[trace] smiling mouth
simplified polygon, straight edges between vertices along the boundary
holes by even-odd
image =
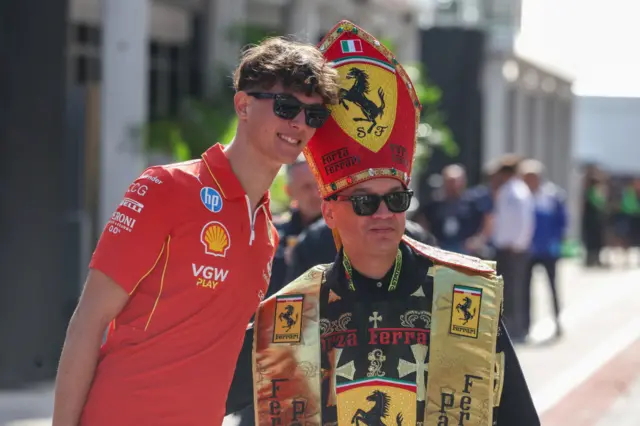
[[[278,133],[277,135],[280,139],[289,144],[292,145],[296,146],[300,144],[302,142],[298,139],[296,139],[292,137]]]

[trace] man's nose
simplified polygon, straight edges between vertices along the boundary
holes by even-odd
[[[393,216],[393,212],[390,211],[387,206],[383,199],[380,203],[380,204],[377,210],[372,216],[375,218],[380,219],[384,219],[389,218]]]
[[[306,111],[302,110],[297,114],[298,115],[291,120],[290,121],[290,126],[294,128],[299,130],[300,129],[305,125],[305,112]]]

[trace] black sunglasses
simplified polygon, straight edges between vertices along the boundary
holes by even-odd
[[[330,115],[330,112],[324,104],[306,104],[301,102],[294,95],[282,93],[248,92],[247,94],[257,99],[274,99],[273,110],[275,115],[283,119],[290,120],[294,119],[304,108],[305,112],[305,121],[308,126],[316,129],[321,127],[326,122]]]
[[[357,216],[370,216],[377,212],[382,201],[384,201],[388,209],[393,213],[401,213],[408,210],[413,194],[413,190],[406,190],[389,193],[384,195],[368,194],[346,196],[340,195],[334,195],[327,198],[327,200],[346,201],[351,201],[353,210]]]

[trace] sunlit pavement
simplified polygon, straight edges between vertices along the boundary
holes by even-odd
[[[576,261],[565,261],[559,271],[563,309],[561,317],[564,330],[563,338],[555,341],[551,338],[555,330],[550,316],[551,310],[550,296],[543,271],[538,271],[533,296],[536,321],[529,344],[517,346],[517,351],[538,410],[545,426],[565,426],[574,425],[585,426],[624,425],[640,425],[639,416],[632,416],[636,423],[620,423],[610,420],[611,416],[624,417],[627,411],[630,417],[634,411],[633,402],[640,401],[637,389],[640,375],[640,309],[636,309],[636,301],[640,301],[640,269],[617,267],[606,269],[584,269]]]

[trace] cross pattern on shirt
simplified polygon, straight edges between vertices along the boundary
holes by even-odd
[[[345,378],[349,380],[353,380],[356,372],[354,361],[351,361],[342,366],[338,367],[339,360],[343,350],[342,348],[334,348],[331,352],[329,358],[331,365],[331,372],[329,390],[329,397],[327,402],[327,406],[335,406],[337,402],[336,385],[337,376]]]
[[[374,328],[378,328],[378,321],[380,321],[383,319],[382,315],[381,317],[377,311],[374,311],[372,316],[369,317],[369,322],[373,322],[374,324]]]
[[[398,369],[399,377],[402,378],[412,373],[416,373],[417,375],[416,381],[417,389],[417,401],[425,401],[425,395],[426,391],[425,386],[425,373],[428,372],[428,364],[426,361],[428,350],[428,346],[418,344],[410,346],[415,359],[415,364],[402,359],[399,360]]]

